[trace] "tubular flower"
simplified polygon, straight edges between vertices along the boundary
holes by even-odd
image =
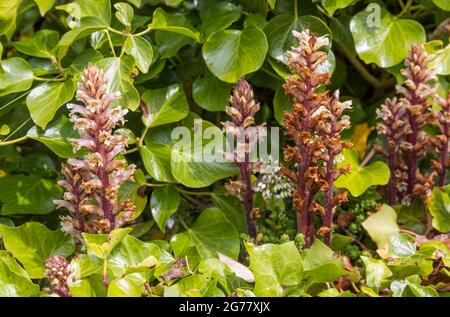
[[[436,78],[433,70],[428,67],[428,63],[435,57],[432,55],[427,55],[422,44],[417,44],[412,46],[411,50],[405,62],[405,68],[401,70],[401,74],[406,78],[405,82],[401,85],[396,86],[397,92],[404,96],[399,101],[406,110],[410,129],[406,140],[409,144],[406,153],[406,162],[408,170],[408,196],[427,195],[427,189],[432,185],[428,181],[433,178],[426,175],[421,175],[418,169],[418,159],[424,156],[430,148],[430,139],[421,130],[426,124],[435,121],[435,114],[432,110],[428,99],[437,92],[437,87],[430,87],[430,82]]]
[[[235,181],[227,185],[227,189],[236,194],[242,201],[244,205],[246,213],[246,219],[249,237],[256,238],[256,227],[253,208],[253,192],[250,179],[254,164],[250,160],[251,153],[254,146],[258,139],[259,129],[263,126],[255,126],[254,114],[260,109],[259,103],[255,101],[252,87],[245,79],[241,78],[234,90],[230,99],[230,104],[226,109],[226,113],[230,116],[231,120],[223,123],[223,129],[225,133],[231,136],[236,143],[236,149],[233,154],[233,159],[237,167],[240,167],[241,181]]]
[[[118,191],[121,183],[132,180],[135,168],[131,163],[127,168],[125,161],[116,159],[119,154],[123,154],[127,146],[127,137],[123,135],[113,135],[113,129],[120,124],[124,124],[124,116],[128,111],[111,105],[111,103],[119,98],[119,93],[106,93],[107,79],[103,72],[94,65],[90,65],[84,70],[75,98],[84,105],[69,104],[70,117],[81,138],[68,140],[73,144],[74,152],[82,148],[87,149],[88,155],[82,159],[70,158],[63,167],[62,172],[66,179],[59,182],[66,190],[63,200],[56,200],[55,204],[68,210],[69,216],[62,218],[62,228],[79,240],[80,232],[99,233],[107,233],[131,220],[135,210],[135,206],[130,200],[118,201]]]
[[[437,98],[437,103],[441,106],[441,110],[436,114],[437,118],[436,123],[441,133],[432,140],[434,144],[438,159],[432,161],[432,165],[436,171],[438,175],[438,183],[441,187],[445,185],[446,176],[449,165],[449,153],[450,131],[450,92],[445,99],[440,97]]]
[[[437,87],[431,87],[430,83],[436,78],[433,70],[428,65],[434,56],[427,54],[421,44],[412,45],[411,50],[405,62],[405,68],[401,70],[401,74],[406,78],[404,84],[395,86],[401,98],[388,99],[377,111],[377,117],[382,121],[377,125],[378,134],[387,137],[387,150],[382,149],[381,146],[376,146],[378,150],[385,154],[387,158],[391,174],[390,180],[386,189],[389,204],[404,203],[408,204],[413,197],[419,197],[426,198],[433,184],[434,173],[421,173],[418,167],[419,160],[425,156],[437,143],[436,139],[423,132],[422,128],[426,125],[437,121],[437,114],[431,107],[429,100],[437,91]]]
[[[318,233],[328,235],[331,231],[332,213],[338,203],[333,194],[333,183],[338,174],[346,170],[342,169],[337,175],[334,169],[334,158],[345,147],[349,147],[350,143],[340,142],[340,131],[350,126],[348,116],[341,116],[343,111],[351,106],[350,102],[340,103],[338,91],[331,98],[328,91],[319,92],[318,87],[329,83],[330,74],[326,72],[322,73],[317,69],[327,60],[327,54],[320,50],[329,43],[328,37],[318,37],[314,34],[310,34],[309,29],[300,33],[295,31],[293,33],[300,45],[287,52],[287,59],[291,70],[294,74],[289,76],[284,86],[286,94],[292,97],[294,101],[292,112],[285,114],[284,119],[287,137],[295,144],[291,146],[286,146],[284,152],[285,161],[292,163],[292,168],[282,167],[282,172],[295,183],[295,190],[293,194],[294,203],[298,213],[297,220],[298,231],[304,235],[306,240],[306,245],[310,245],[314,239],[314,213],[322,215],[324,226]],[[319,191],[327,192],[326,209],[314,200]]]
[[[57,295],[61,297],[70,297],[70,291],[68,285],[68,281],[71,275],[71,268],[69,263],[64,257],[60,256],[52,256],[46,260],[45,265],[45,275],[49,282],[49,291],[53,294]]]
[[[387,158],[391,176],[386,191],[388,201],[391,205],[395,204],[405,196],[407,189],[407,178],[408,180],[407,166],[404,160],[404,154],[410,147],[409,143],[405,141],[408,134],[410,134],[410,127],[409,122],[406,117],[406,110],[396,98],[390,99],[388,98],[382,106],[376,111],[377,117],[381,122],[377,124],[377,130],[379,135],[384,135],[387,140],[387,149],[377,145],[376,149],[384,154]]]

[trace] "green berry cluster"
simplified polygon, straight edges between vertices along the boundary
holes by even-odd
[[[259,233],[257,238],[258,242],[265,243],[283,243],[294,239],[296,232],[297,232],[296,227],[295,215],[290,215],[286,210],[282,210],[279,208],[275,208],[272,210],[268,210],[263,217],[260,218],[257,223],[258,225],[258,231]]]

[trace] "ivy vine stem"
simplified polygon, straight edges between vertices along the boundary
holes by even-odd
[[[21,142],[26,140],[30,138],[28,137],[30,136],[26,135],[24,136],[23,136],[19,138],[12,140],[8,141],[0,142],[0,146],[5,146]]]

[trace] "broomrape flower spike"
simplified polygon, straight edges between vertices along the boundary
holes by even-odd
[[[420,197],[424,199],[428,196],[436,173],[422,173],[418,167],[419,160],[426,156],[434,147],[439,153],[439,148],[445,148],[445,129],[443,116],[432,109],[429,99],[437,93],[437,86],[431,87],[430,83],[436,79],[434,70],[428,67],[428,63],[435,57],[426,53],[422,44],[416,44],[411,47],[410,53],[405,61],[405,68],[400,71],[406,79],[404,83],[395,87],[401,98],[388,99],[377,111],[377,117],[382,120],[377,126],[378,133],[385,136],[387,140],[387,151],[378,146],[376,147],[380,152],[384,153],[387,158],[391,174],[390,180],[387,187],[387,197],[390,204],[402,203],[409,204],[413,197]],[[437,124],[442,132],[440,139],[426,134],[422,129],[426,124]],[[443,157],[433,162],[438,174],[444,171],[439,167],[447,165]]]
[[[87,156],[82,159],[70,158],[62,168],[62,173],[66,178],[58,183],[65,188],[64,200],[58,200],[54,201],[56,205],[69,210],[69,216],[63,217],[61,222],[62,230],[71,234],[76,240],[80,241],[81,232],[98,233],[108,233],[130,221],[135,212],[135,205],[128,199],[118,202],[118,191],[121,183],[132,180],[136,165],[130,164],[127,168],[126,161],[115,158],[120,154],[124,154],[127,144],[127,135],[114,135],[113,130],[116,126],[125,124],[124,116],[128,110],[110,104],[121,96],[117,92],[106,92],[107,79],[102,70],[93,65],[89,65],[84,71],[75,97],[83,105],[71,104],[67,106],[70,111],[70,119],[79,133],[80,138],[68,140],[73,144],[74,153],[83,148],[88,150]]]
[[[258,129],[262,126],[254,126],[255,121],[254,118],[255,113],[260,109],[260,105],[255,101],[252,87],[245,79],[241,78],[235,88],[230,99],[230,105],[226,109],[226,113],[231,117],[231,121],[223,123],[223,129],[225,133],[231,135],[240,145],[233,154],[235,163],[240,168],[241,180],[231,182],[226,185],[227,190],[236,195],[243,202],[246,214],[246,219],[248,230],[249,237],[256,238],[256,227],[255,220],[258,210],[253,208],[253,192],[250,179],[254,164],[250,162],[250,152],[253,147],[253,142],[257,141]]]
[[[441,133],[431,140],[434,142],[438,160],[432,160],[431,163],[433,167],[438,175],[438,183],[442,188],[445,184],[447,171],[449,167],[449,153],[450,131],[450,91],[445,98],[438,97],[437,102],[441,107],[440,111],[436,113],[437,121],[436,119],[436,124]]]
[[[51,294],[54,294],[60,297],[70,297],[70,290],[68,285],[68,281],[71,276],[72,271],[69,263],[64,257],[60,256],[52,256],[46,260],[45,265],[45,273],[46,277],[49,282],[49,290]]]
[[[319,37],[306,30],[302,32],[293,31],[293,35],[297,38],[299,45],[286,53],[289,66],[293,74],[289,76],[284,86],[285,92],[294,99],[294,105],[291,113],[285,113],[284,119],[287,137],[293,141],[294,146],[286,146],[284,153],[285,161],[292,163],[292,168],[282,167],[282,172],[295,183],[295,190],[293,194],[294,203],[297,210],[297,223],[298,231],[304,235],[306,240],[306,246],[310,246],[314,240],[314,216],[317,212],[322,218],[323,225],[316,234],[323,235],[326,243],[331,244],[332,219],[333,214],[340,203],[346,200],[347,196],[346,192],[335,195],[333,184],[337,177],[348,170],[350,166],[335,170],[334,165],[335,158],[342,152],[343,148],[353,146],[348,142],[340,141],[340,132],[350,126],[349,117],[341,114],[351,106],[351,102],[340,103],[338,90],[330,98],[329,91],[319,92],[318,87],[329,83],[330,73],[321,73],[316,69],[327,60],[327,53],[321,50],[330,43],[326,36]],[[319,204],[314,198],[321,191],[326,192],[325,207]]]

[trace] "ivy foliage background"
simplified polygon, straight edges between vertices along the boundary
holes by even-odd
[[[375,189],[389,182],[389,169],[378,154],[369,164],[366,159],[377,140],[375,110],[386,98],[395,95],[395,85],[403,81],[400,71],[413,43],[425,43],[426,50],[436,55],[432,63],[438,76],[439,95],[446,96],[450,71],[450,48],[447,29],[450,16],[450,2],[446,0],[394,0],[390,1],[332,0],[130,0],[126,1],[104,0],[6,0],[0,2],[0,242],[0,296],[48,296],[48,290],[35,283],[45,277],[45,260],[55,255],[69,258],[74,272],[68,287],[73,296],[449,296],[450,258],[448,234],[450,227],[450,201],[448,188],[434,189],[427,207],[420,203],[392,208],[386,205],[369,217],[384,201]],[[343,100],[352,100],[351,129],[343,136],[356,145],[344,152],[342,164],[351,163],[352,169],[336,181],[336,188],[348,190],[352,197],[343,209],[352,209],[358,217],[349,227],[335,233],[330,248],[319,240],[305,250],[296,236],[292,202],[277,198],[266,207],[259,193],[253,199],[265,214],[257,221],[260,235],[256,244],[247,241],[243,206],[239,200],[228,195],[223,184],[239,173],[232,163],[179,161],[170,136],[174,126],[185,126],[198,132],[227,120],[225,111],[232,88],[244,76],[253,86],[261,108],[255,121],[283,127],[283,111],[291,111],[292,101],[284,93],[282,86],[289,73],[285,52],[297,43],[291,32],[306,29],[329,38],[328,59],[323,69],[332,73],[331,90],[340,89]],[[61,162],[83,152],[74,153],[68,139],[77,137],[65,105],[73,99],[82,70],[91,62],[103,69],[109,81],[107,90],[121,92],[119,104],[129,110],[125,127],[115,132],[129,136],[126,160],[138,166],[134,181],[120,186],[120,198],[130,198],[137,208],[134,225],[105,234],[82,234],[87,250],[79,251],[71,239],[59,230],[59,217],[65,212],[56,208],[52,201],[61,198],[62,190],[58,184]],[[405,230],[424,235],[425,208],[430,210],[433,227],[448,238],[415,244]],[[435,268],[437,251],[441,252],[440,267]],[[201,127],[194,126],[194,119],[201,119]]]

